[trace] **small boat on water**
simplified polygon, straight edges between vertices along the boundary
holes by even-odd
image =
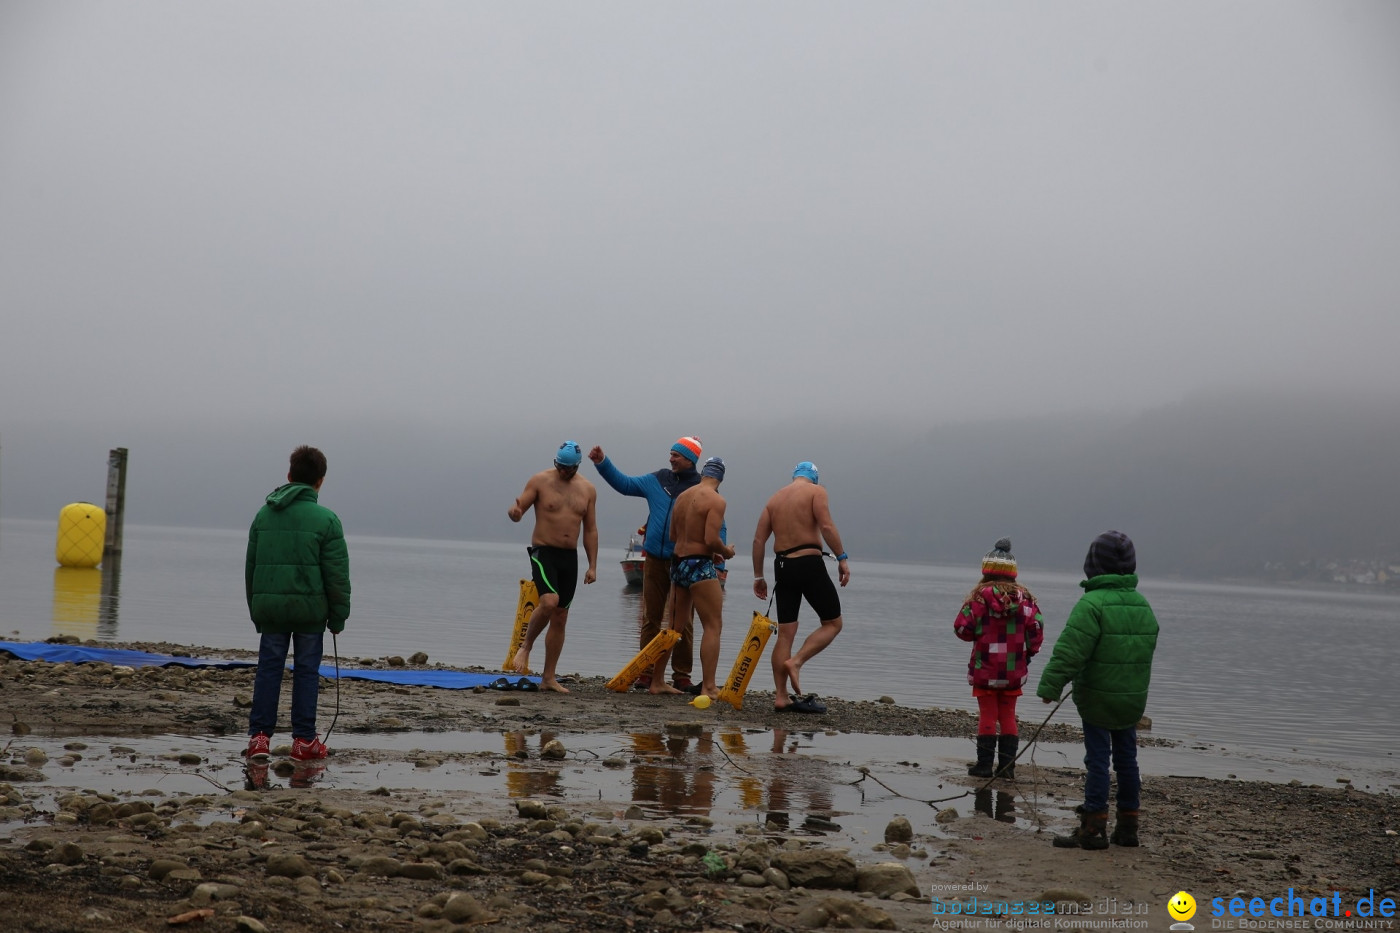
[[[624,557],[620,562],[627,586],[643,586],[644,572],[644,555],[641,536],[645,534],[645,525],[629,536],[629,541]],[[718,570],[718,578],[723,589],[727,580],[728,572],[726,567],[719,565]]]
[[[620,563],[628,586],[642,586],[644,574],[644,556],[641,539],[635,533],[630,535],[628,545],[624,557]]]

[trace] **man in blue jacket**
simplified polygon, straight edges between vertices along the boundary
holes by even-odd
[[[640,647],[646,646],[660,630],[671,586],[670,565],[674,545],[670,536],[671,509],[675,498],[682,492],[698,484],[701,478],[695,467],[702,453],[701,440],[692,436],[678,438],[669,451],[670,466],[645,475],[631,476],[623,474],[606,456],[601,446],[594,446],[588,454],[601,476],[614,490],[624,495],[646,498],[649,508],[643,545],[644,557],[643,597],[644,617],[640,640]],[[693,618],[688,615],[684,620],[672,620],[672,626],[682,634],[671,655],[673,686],[684,691],[691,691],[693,664]],[[651,690],[651,677],[643,674],[632,686],[638,690]]]

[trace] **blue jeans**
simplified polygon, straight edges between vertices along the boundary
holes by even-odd
[[[249,735],[264,733],[270,735],[275,731],[284,669],[289,647],[294,655],[291,714],[292,737],[310,740],[316,737],[316,719],[319,689],[319,672],[323,651],[323,633],[306,634],[262,633],[260,640],[260,649],[249,721]]]
[[[1086,752],[1084,760],[1086,770],[1084,811],[1090,813],[1107,812],[1110,787],[1109,765],[1111,759],[1118,785],[1116,802],[1118,810],[1138,810],[1140,801],[1140,776],[1137,759],[1136,727],[1114,730],[1102,728],[1083,722],[1082,727]]]

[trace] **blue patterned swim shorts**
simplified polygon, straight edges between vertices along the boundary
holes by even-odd
[[[686,588],[701,582],[719,579],[711,556],[690,556],[674,558],[672,565],[670,578],[676,585]]]

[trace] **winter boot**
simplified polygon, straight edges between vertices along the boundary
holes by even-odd
[[[1107,828],[1108,812],[1086,813],[1081,805],[1075,809],[1080,818],[1080,826],[1069,835],[1053,837],[1053,846],[1063,848],[1082,848],[1088,850],[1102,850],[1108,848]]]
[[[999,753],[998,765],[996,773],[997,777],[1007,780],[1015,780],[1014,764],[1019,744],[1019,736],[1002,734],[998,738],[999,745],[998,749]]]
[[[1114,844],[1126,847],[1139,847],[1138,831],[1139,827],[1139,812],[1135,810],[1118,810],[1116,822],[1109,840]]]
[[[977,763],[968,768],[968,774],[975,777],[984,778],[992,777],[994,772],[994,762],[997,740],[997,735],[979,735],[977,737]]]

